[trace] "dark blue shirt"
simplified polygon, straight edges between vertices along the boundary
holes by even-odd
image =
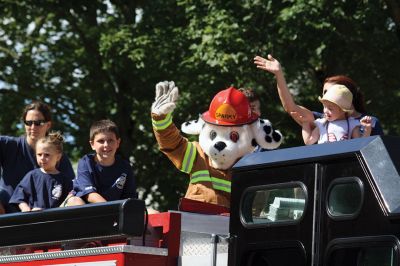
[[[44,209],[59,207],[66,197],[72,188],[72,181],[62,173],[56,174],[49,174],[42,172],[40,168],[29,171],[15,189],[9,202],[9,204],[18,204],[24,202],[28,204],[31,209],[36,207]]]
[[[114,164],[110,166],[103,166],[95,161],[95,154],[89,154],[80,159],[78,163],[77,177],[74,181],[74,191],[76,196],[81,197],[94,192],[98,193],[108,201],[130,198],[136,198],[136,186],[132,168],[128,161],[127,161],[116,155]]]
[[[372,116],[371,115],[372,121],[372,123],[371,136],[375,135],[379,135],[383,136],[384,134],[384,133],[379,120],[376,117]],[[316,112],[313,112],[315,120],[316,119],[325,117],[323,113]],[[365,114],[361,114],[361,116],[354,119],[359,120],[368,115]],[[360,132],[363,133],[363,128],[361,125],[360,130]]]
[[[28,144],[25,136],[18,137],[0,136],[0,166],[1,170],[0,187],[0,201],[6,209],[9,212],[8,203],[10,198],[16,186],[29,171],[39,167],[37,163],[35,152]],[[64,154],[61,159],[59,165],[58,170],[63,173],[71,181],[75,176],[72,166],[67,156]]]

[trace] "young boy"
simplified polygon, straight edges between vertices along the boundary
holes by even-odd
[[[370,136],[372,124],[370,116],[365,116],[359,121],[352,117],[351,115],[354,109],[352,103],[352,94],[346,86],[335,84],[324,94],[323,98],[319,97],[319,101],[324,105],[324,118],[315,119],[314,123],[316,127],[312,131],[310,122],[302,122],[302,133],[303,139],[306,145],[310,145],[317,142],[320,143],[331,142],[345,140],[353,138],[366,137]],[[364,126],[364,132],[361,136],[359,129],[360,125]]]
[[[136,198],[136,186],[132,168],[129,162],[116,155],[116,153],[121,141],[118,129],[115,123],[109,120],[101,120],[93,123],[90,129],[90,144],[95,153],[86,155],[78,161],[77,176],[74,182],[74,189],[75,197],[69,198],[66,203],[65,206],[81,205],[87,203],[95,203],[130,198]]]

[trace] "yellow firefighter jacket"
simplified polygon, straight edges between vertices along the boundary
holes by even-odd
[[[186,193],[185,198],[219,205],[230,208],[231,180],[231,170],[219,170],[211,167],[208,156],[202,150],[198,142],[191,142],[182,136],[172,121],[172,113],[165,115],[160,115],[152,114],[152,121],[154,133],[159,145],[160,151],[167,155],[174,165],[181,171],[189,174],[190,178],[189,186]]]

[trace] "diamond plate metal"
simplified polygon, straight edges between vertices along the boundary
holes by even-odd
[[[181,239],[180,256],[194,256],[211,255],[213,251],[212,235],[210,234],[198,233],[181,231]],[[224,242],[219,242],[217,245],[217,253],[228,253],[228,243]]]

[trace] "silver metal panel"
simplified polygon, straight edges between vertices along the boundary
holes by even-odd
[[[180,251],[180,256],[199,256],[206,255],[211,256],[213,251],[212,235],[208,234],[188,232],[182,231],[181,236],[180,242],[181,240]],[[228,242],[219,242],[217,245],[217,254],[222,253],[228,253]]]
[[[180,239],[179,262],[179,266],[192,266],[200,264],[201,265],[210,265],[212,256],[214,255],[214,242],[213,240],[216,234],[218,237],[216,252],[217,265],[227,265],[227,259],[222,259],[228,252],[228,243],[222,240],[229,235],[229,217],[217,215],[210,215],[182,212],[176,212],[181,214],[181,235]],[[173,213],[177,211],[169,211]],[[197,263],[193,264],[194,260]]]
[[[210,256],[183,256],[178,259],[178,266],[199,266],[212,265],[211,259]],[[228,254],[226,253],[222,253],[217,255],[216,266],[227,266],[228,264]]]
[[[184,212],[176,212],[181,214],[181,231],[201,233],[215,234],[222,235],[229,235],[229,217],[225,216],[217,215],[208,215],[192,213]],[[174,210],[169,212],[175,212]]]
[[[168,256],[168,250],[164,248],[158,248],[137,246],[127,245],[118,245],[120,246],[101,247],[81,249],[61,251],[48,252],[42,253],[35,253],[16,255],[10,255],[0,256],[0,264],[8,263],[13,262],[19,262],[37,260],[46,260],[64,258],[69,258],[87,256],[100,255],[118,253],[131,253],[153,255],[164,256]]]
[[[392,214],[400,213],[400,177],[393,163],[391,158],[386,149],[383,143],[381,138],[375,138],[368,146],[361,150],[361,152],[379,192],[389,213]]]

